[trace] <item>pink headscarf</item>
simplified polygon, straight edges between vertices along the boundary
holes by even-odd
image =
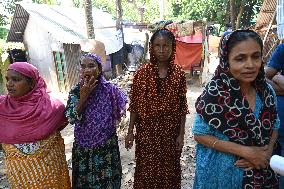
[[[30,64],[26,62],[17,62],[12,64],[8,68],[8,70],[14,70],[24,75],[33,79],[36,83],[34,88],[27,94],[23,96],[15,98],[11,97],[10,95],[0,96],[0,143],[15,144],[33,142],[47,138],[49,136],[59,129],[66,120],[64,114],[64,104],[57,99],[53,99],[47,94],[45,81],[40,76],[37,68]]]

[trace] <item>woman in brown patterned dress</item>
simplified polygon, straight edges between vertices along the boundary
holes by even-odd
[[[142,66],[137,72],[134,78],[133,85],[131,90],[129,112],[130,110],[130,122],[128,130],[128,134],[125,140],[126,149],[132,148],[134,137],[133,130],[135,124],[136,133],[135,137],[136,149],[135,153],[136,161],[136,166],[134,178],[134,189],[179,189],[181,186],[181,179],[180,156],[183,145],[185,121],[188,110],[186,98],[186,81],[185,74],[178,65],[174,64],[174,60],[176,49],[175,37],[171,32],[165,29],[161,29],[154,33],[150,41],[150,62]]]

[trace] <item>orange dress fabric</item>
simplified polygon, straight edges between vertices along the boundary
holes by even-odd
[[[5,162],[7,169],[7,173],[9,182],[12,189],[71,189],[71,184],[64,150],[65,148],[64,141],[59,132],[44,140],[40,141],[40,148],[32,154],[26,154],[22,152],[13,145],[11,144],[2,144],[5,152]]]
[[[136,158],[136,165],[134,179],[134,189],[179,189],[181,185],[180,151],[176,150],[176,141],[180,129],[181,117],[186,115],[188,113],[188,109],[186,97],[186,81],[185,74],[177,64],[170,64],[168,71],[168,76],[165,78],[159,78],[157,65],[149,63],[140,68],[135,75],[130,95],[130,100],[129,111],[138,114],[138,118],[135,124],[136,132],[135,140],[136,146],[135,156]]]

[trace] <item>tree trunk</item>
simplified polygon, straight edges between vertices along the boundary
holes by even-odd
[[[139,11],[140,15],[140,22],[143,23],[144,21],[144,16],[145,8],[143,7],[138,7],[138,6],[136,2],[136,0],[127,0],[128,3],[132,3],[137,11]],[[146,4],[149,2],[145,1]]]
[[[252,0],[254,1],[249,1],[245,7],[244,8],[244,12],[241,19],[241,23],[244,28],[248,28],[251,27],[251,21],[254,15],[254,6],[258,4],[258,1],[256,0]],[[256,11],[258,13],[260,8],[257,8]]]
[[[159,4],[160,16],[160,20],[164,20],[164,12],[165,6],[164,8],[165,4],[164,0],[159,0]]]
[[[244,0],[241,0],[240,3],[240,7],[239,12],[237,18],[236,24],[236,28],[234,29],[239,29],[240,27],[241,18],[243,14],[245,6],[244,4]]]
[[[144,23],[144,16],[145,8],[144,7],[140,7],[139,9],[138,7],[140,14],[140,23]]]
[[[230,12],[231,16],[229,17],[232,19],[230,19],[232,26],[233,30],[237,29],[236,28],[236,16],[235,18],[236,12],[236,4],[235,0],[230,0]]]
[[[225,23],[225,24],[230,23],[230,4],[231,3],[227,2],[226,10]]]
[[[87,35],[89,39],[93,39],[95,38],[94,29],[93,23],[92,10],[92,0],[85,0],[84,9],[85,7],[85,13],[86,23],[87,31]]]
[[[124,36],[122,24],[122,15],[123,13],[121,4],[121,0],[117,0],[115,1],[116,5],[116,29],[119,30],[120,30],[122,39],[123,47],[122,47],[124,51]],[[113,77],[116,77],[122,74],[123,68],[122,70],[122,65],[126,62],[125,61],[121,62],[122,63],[116,65],[114,69],[113,67],[112,74],[113,72]],[[123,56],[122,59],[123,60],[125,60],[125,54],[123,53],[124,54],[119,56]]]
[[[116,0],[116,29],[121,31],[122,36],[122,40],[124,44],[124,36],[122,22],[122,18],[123,12],[121,2],[121,0]]]
[[[121,0],[116,0],[116,26],[117,30],[122,29],[122,11]]]

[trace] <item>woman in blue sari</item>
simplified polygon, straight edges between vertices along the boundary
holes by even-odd
[[[220,62],[211,81],[207,84],[203,92],[197,100],[196,105],[197,114],[193,128],[194,137],[197,142],[196,153],[196,171],[194,185],[194,189],[238,189],[242,188],[249,189],[263,188],[278,189],[278,177],[269,166],[269,160],[271,156],[277,136],[277,130],[279,126],[279,120],[277,115],[275,102],[276,100],[275,93],[272,88],[265,80],[262,58],[262,54],[263,46],[261,38],[254,31],[248,30],[238,30],[226,36],[222,41]]]

